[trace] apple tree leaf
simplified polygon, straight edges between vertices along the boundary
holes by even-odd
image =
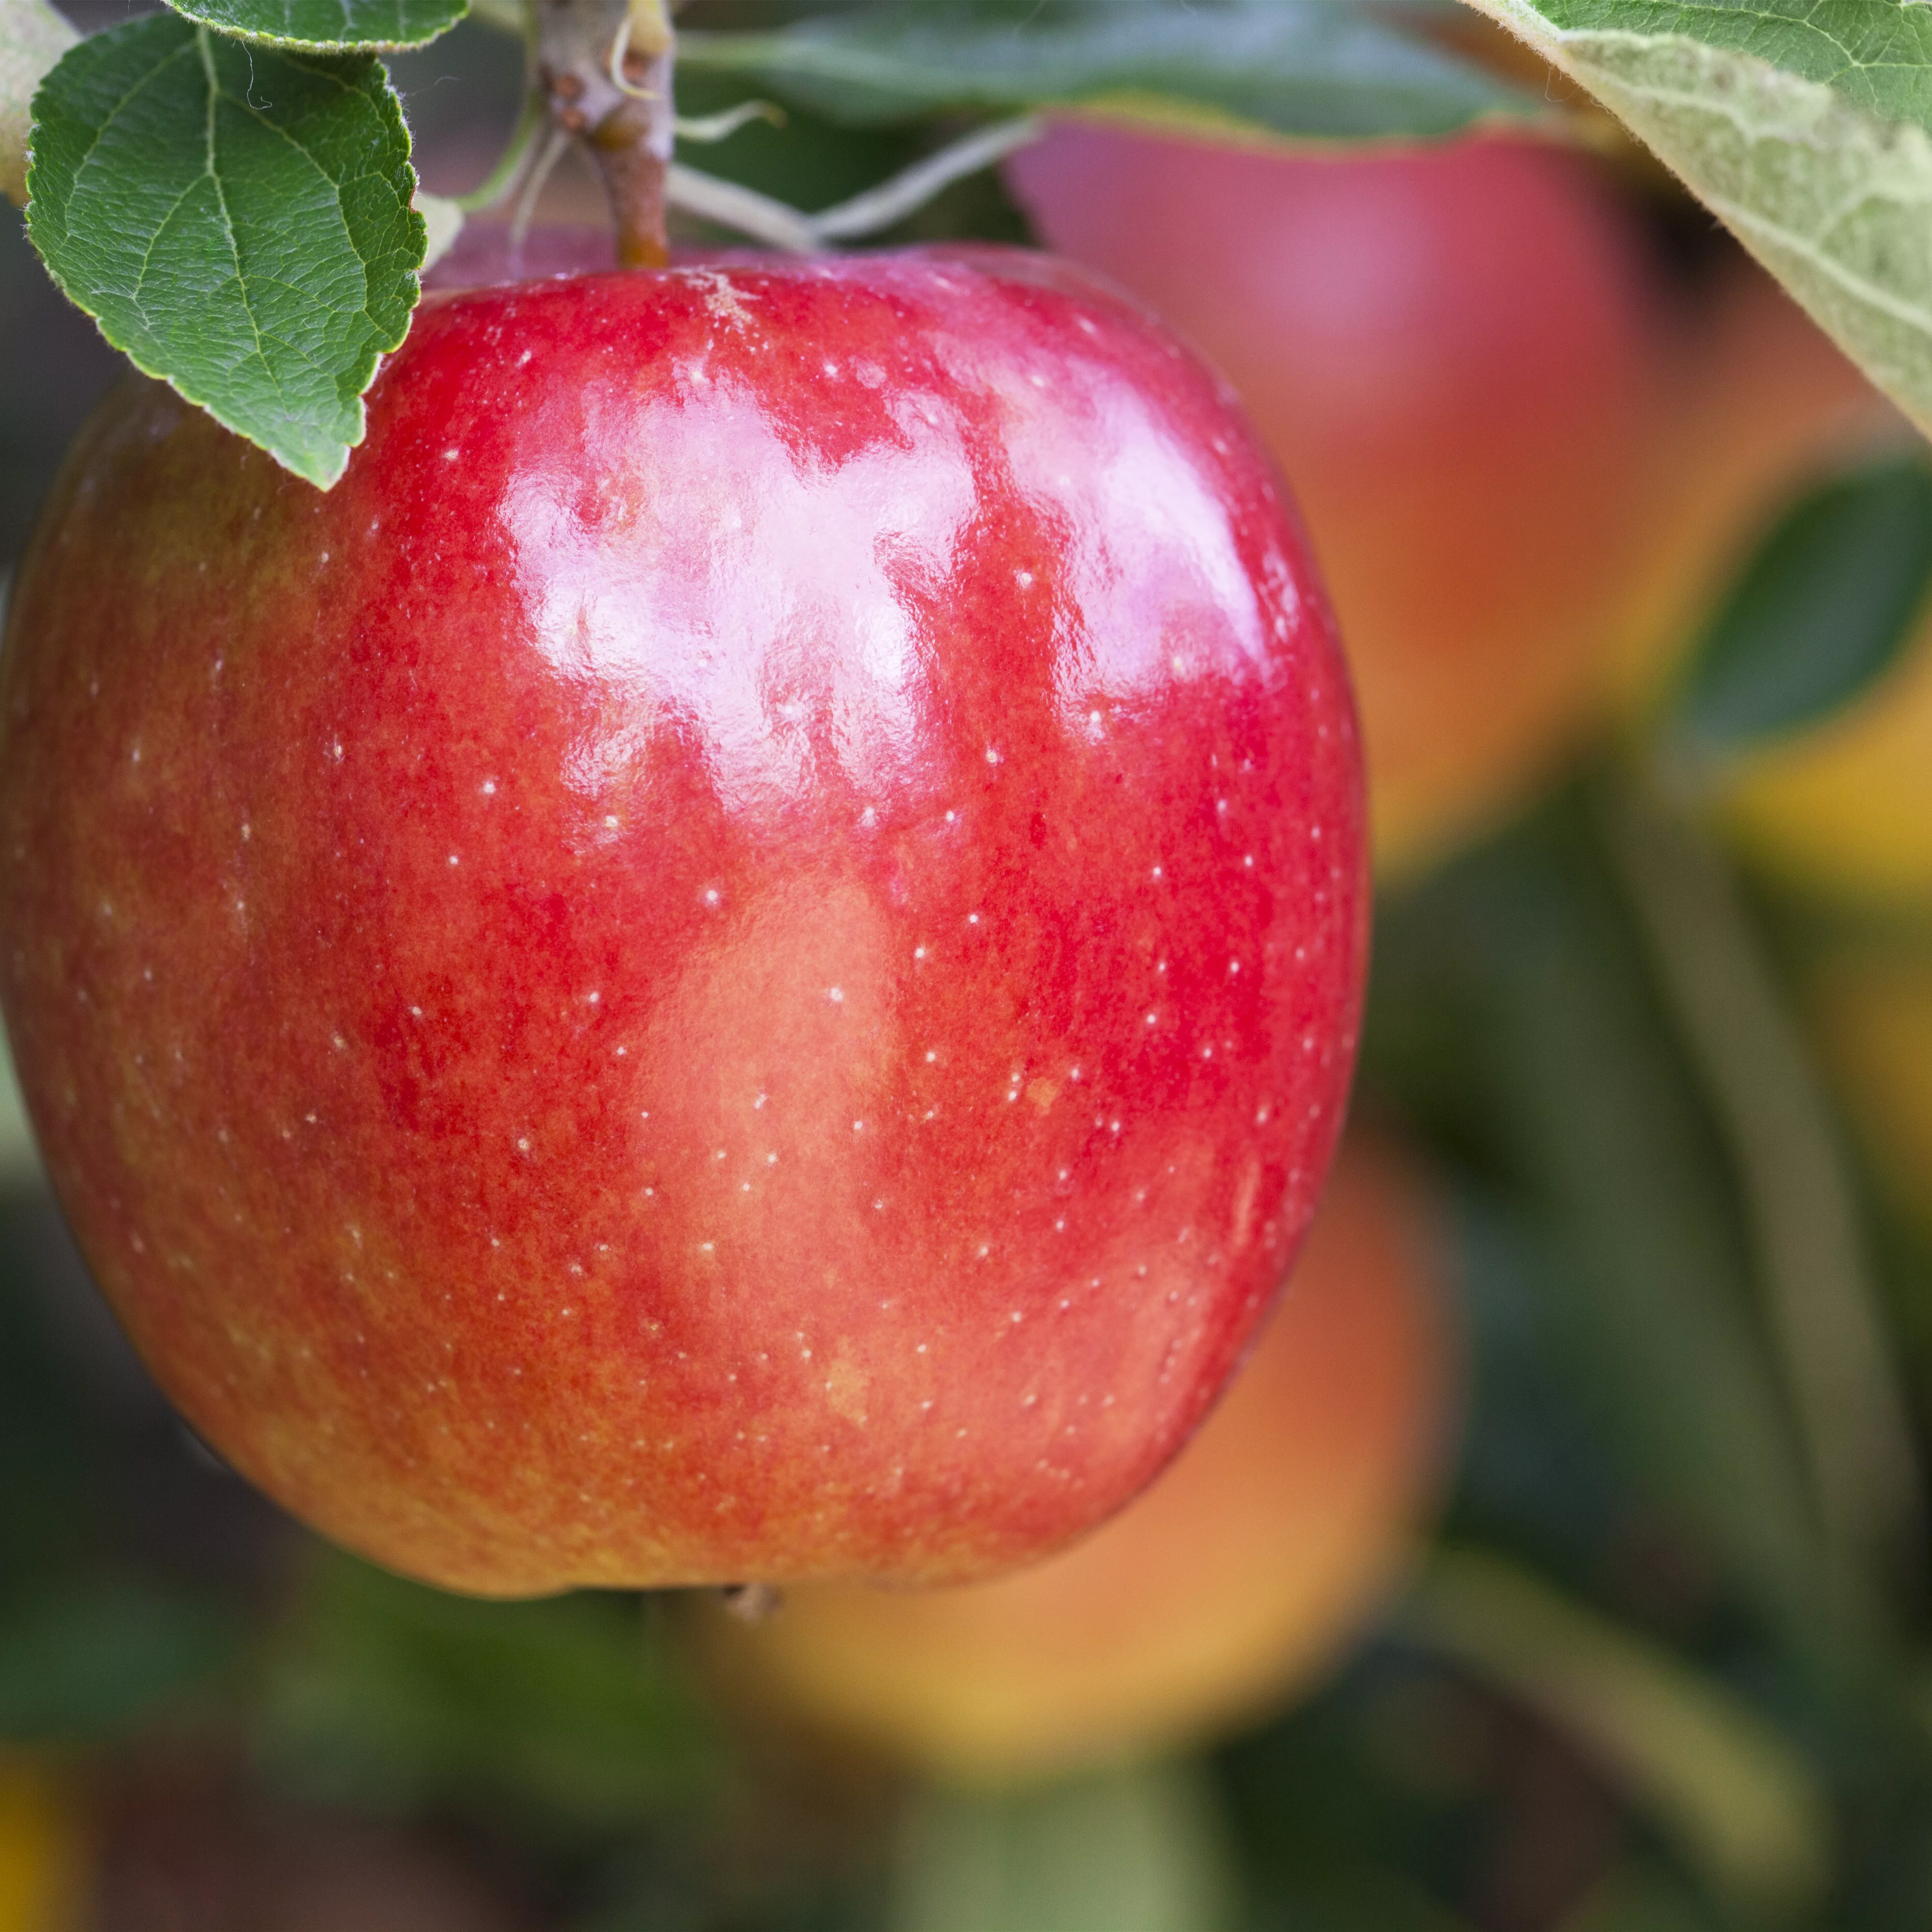
[[[1771,530],[1718,609],[1694,655],[1674,710],[1674,730],[1702,752],[1728,751],[1808,724],[1854,700],[1882,676],[1910,638],[1932,584],[1932,467],[1916,456],[1874,464],[1822,484],[1794,504]]]
[[[1486,120],[1547,121],[1554,112],[1539,92],[1519,89],[1397,27],[1373,10],[1338,0],[1050,0],[973,7],[896,2],[831,14],[766,32],[683,32],[678,40],[680,67],[726,74],[829,118],[862,125],[904,121],[943,110],[1007,112],[1048,107],[1240,141],[1442,136]]]
[[[1888,0],[1472,0],[1590,92],[1642,139],[1737,236],[1922,429],[1932,428],[1932,7]]]
[[[36,94],[28,229],[58,285],[133,361],[308,480],[325,488],[339,476],[364,428],[362,399],[381,354],[400,343],[417,297],[426,226],[410,202],[416,183],[399,102],[373,55],[312,55],[236,40],[168,13],[139,18],[80,44],[62,58]]]
[[[0,191],[16,204],[24,202],[32,99],[40,81],[78,38],[74,28],[44,0],[0,0]]]
[[[176,12],[202,25],[270,44],[314,52],[407,49],[423,46],[455,25],[466,11],[466,0],[170,0]]]

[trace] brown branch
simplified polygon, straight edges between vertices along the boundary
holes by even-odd
[[[603,182],[614,215],[617,263],[626,268],[662,266],[668,259],[664,184],[675,140],[673,36],[662,0],[536,0],[537,80],[554,128],[584,148]]]

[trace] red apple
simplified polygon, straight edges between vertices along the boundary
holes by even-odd
[[[320,495],[154,386],[122,392],[85,433],[22,570],[0,674],[0,912],[7,1018],[49,1168],[108,1298],[193,1425],[248,1476],[330,1535],[399,1570],[483,1594],[854,1574],[924,1580],[989,1573],[1054,1547],[1124,1503],[1187,1438],[1244,1351],[1301,1238],[1338,1130],[1355,1036],[1366,914],[1358,753],[1343,664],[1282,490],[1223,389],[1138,311],[1034,257],[991,253],[715,266],[479,290],[430,305],[370,394],[369,436],[334,491]]]
[[[1114,277],[1195,341],[1232,381],[1292,481],[1337,609],[1361,704],[1378,860],[1385,868],[1419,864],[1516,805],[1592,722],[1641,538],[1660,428],[1667,332],[1635,226],[1585,158],[1546,142],[1486,136],[1402,152],[1288,157],[1068,124],[1007,164],[1016,190],[1050,245]]]

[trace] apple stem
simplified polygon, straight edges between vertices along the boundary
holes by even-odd
[[[1045,124],[1038,116],[1025,116],[978,128],[878,185],[833,207],[810,215],[755,190],[674,163],[665,177],[670,205],[779,249],[808,253],[836,243],[875,234],[915,213],[952,182],[996,163],[1042,136]]]
[[[617,265],[627,268],[662,267],[669,259],[666,225],[665,178],[676,136],[672,86],[675,43],[664,0],[535,0],[536,82],[556,133],[581,145],[602,176],[615,220]]]

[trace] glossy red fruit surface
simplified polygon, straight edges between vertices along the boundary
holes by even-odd
[[[1292,481],[1337,609],[1362,709],[1378,859],[1386,869],[1417,866],[1491,823],[1546,777],[1592,722],[1644,532],[1668,332],[1640,232],[1586,158],[1546,142],[1485,136],[1406,150],[1288,156],[1068,123],[1007,164],[1015,191],[1049,245],[1114,278],[1196,344],[1232,381]]]
[[[56,492],[16,592],[0,688],[0,901],[8,1024],[50,1168],[108,1298],[193,1424],[245,1473],[328,1534],[399,1569],[478,1592],[854,1574],[918,1580],[986,1574],[1052,1548],[1124,1502],[1179,1448],[1231,1372],[1300,1240],[1340,1126],[1356,1029],[1366,911],[1358,753],[1346,682],[1324,606],[1273,474],[1216,384],[1137,312],[1034,257],[994,251],[588,277],[476,292],[428,306],[370,394],[369,437],[332,493],[319,495],[154,386],[125,391],[92,424]]]

